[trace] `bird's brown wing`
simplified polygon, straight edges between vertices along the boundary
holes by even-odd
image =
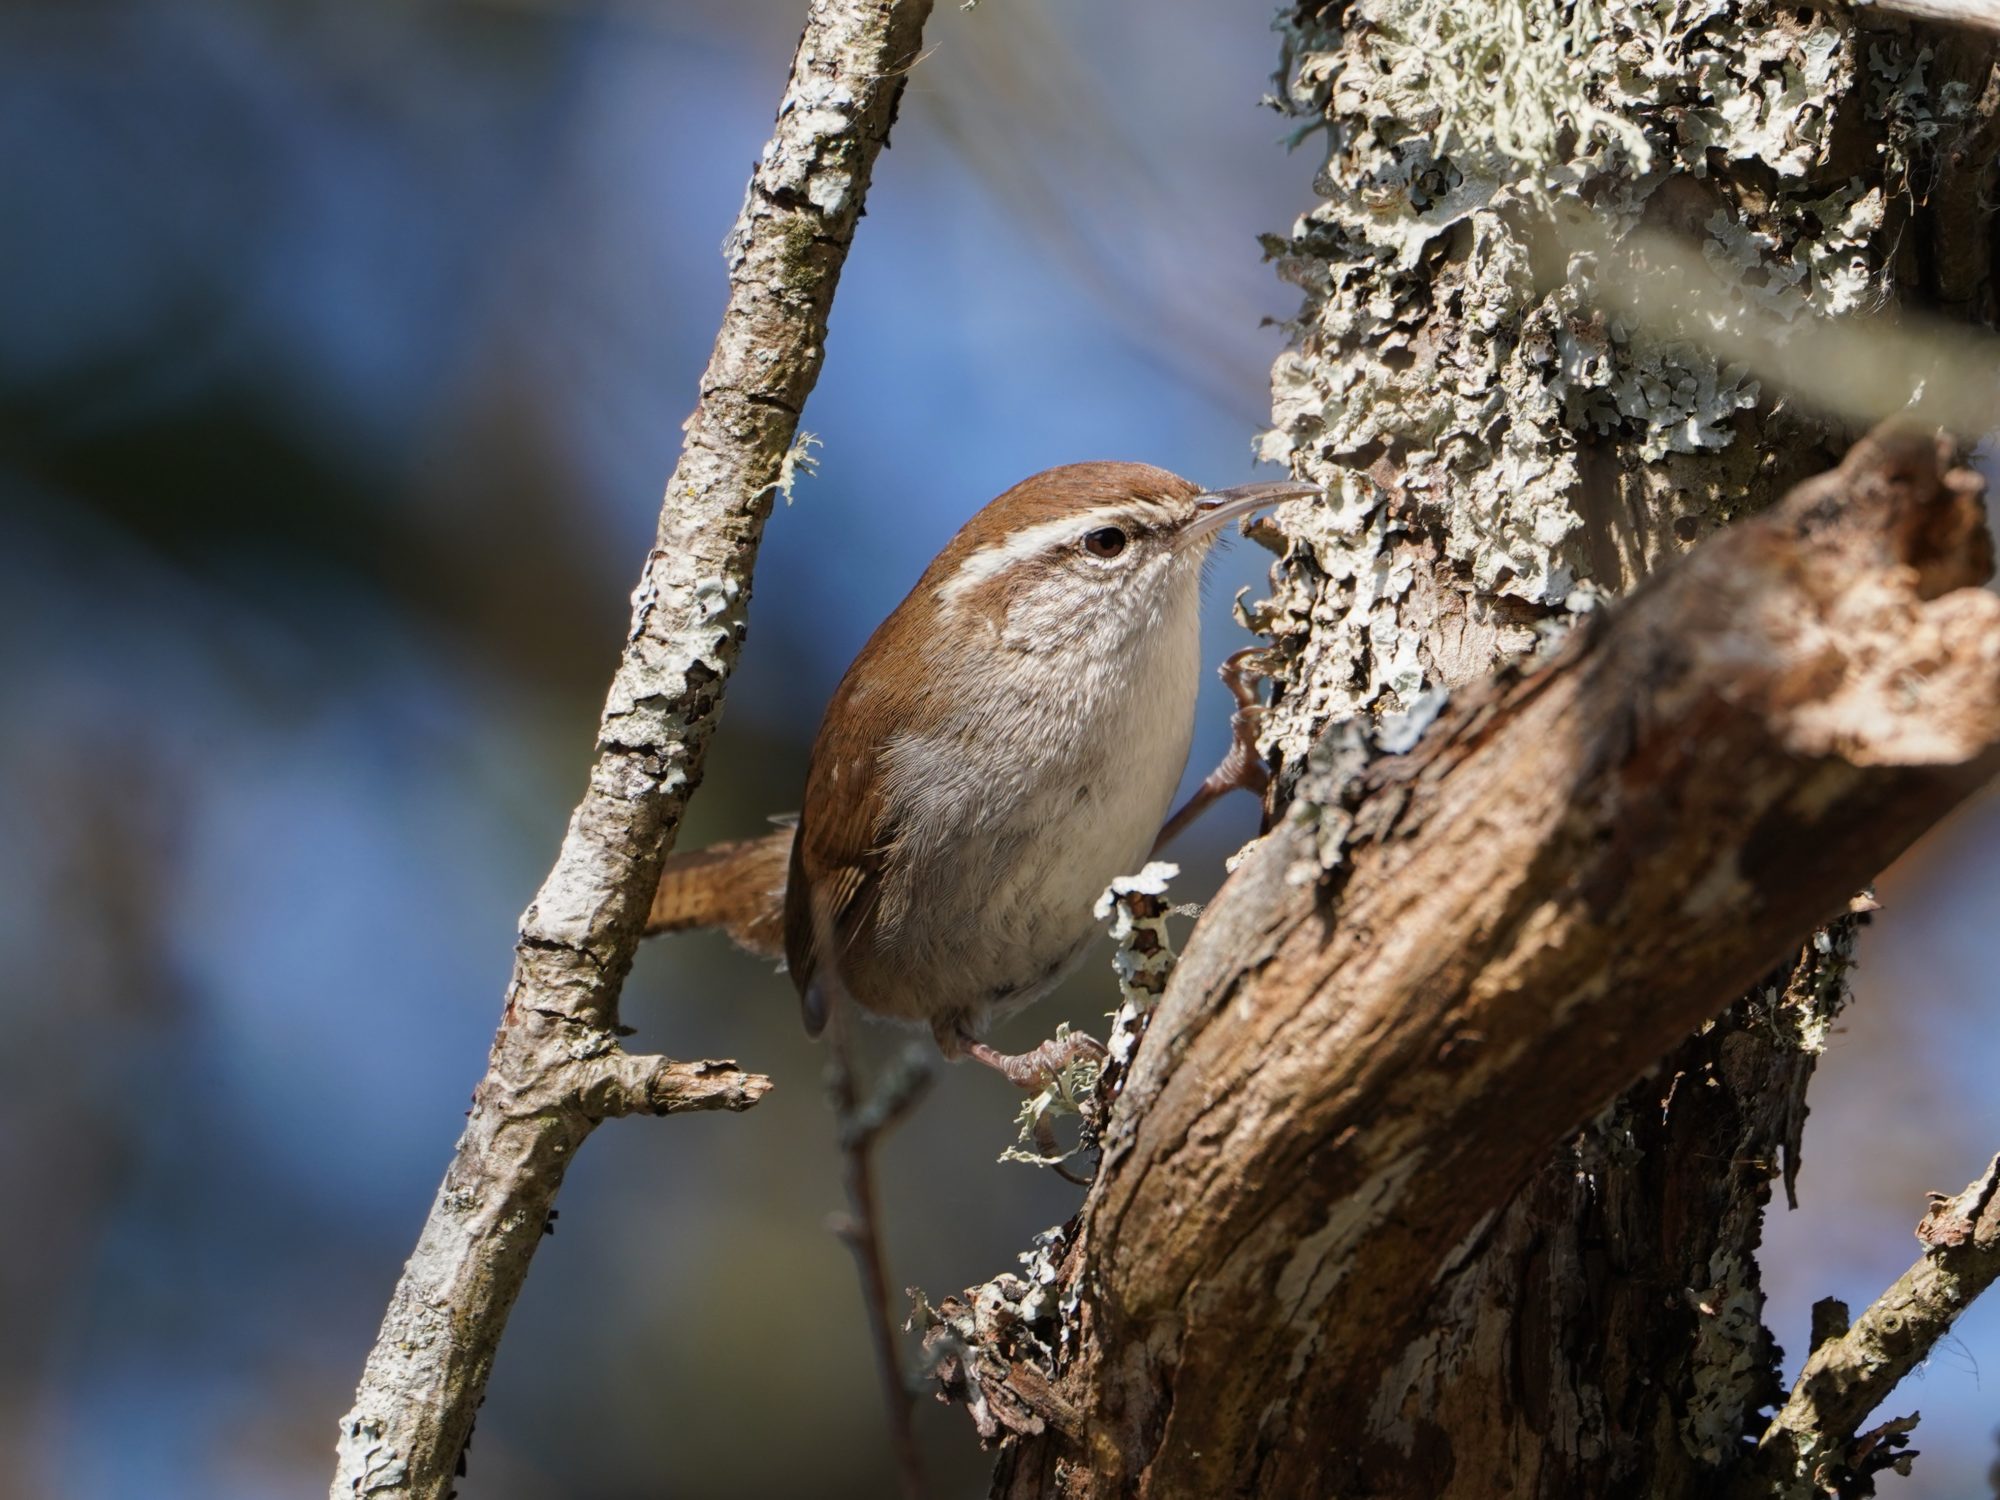
[[[899,622],[893,614],[850,668],[829,705],[813,747],[802,817],[792,851],[785,910],[785,945],[789,971],[798,990],[807,1031],[816,1034],[824,1025],[832,996],[867,965],[872,931],[889,850],[895,838],[895,818],[886,796],[883,753],[888,736],[907,721],[909,706],[899,685],[870,670],[870,660]]]
[[[898,817],[887,791],[887,748],[897,737],[936,717],[931,697],[946,663],[938,658],[944,647],[932,630],[929,602],[959,563],[949,548],[870,637],[835,689],[815,738],[786,896],[785,941],[789,969],[798,988],[809,1032],[823,1027],[830,998],[846,981],[859,1005],[869,1006],[872,996],[854,982],[873,971],[873,934],[898,833]]]
[[[809,1034],[817,1035],[825,1025],[832,989],[841,986],[858,950],[865,950],[879,894],[888,839],[883,799],[872,785],[860,795],[842,803],[817,805],[838,808],[833,817],[803,820],[792,848],[785,909],[784,936],[788,968],[801,998],[803,1018]]]

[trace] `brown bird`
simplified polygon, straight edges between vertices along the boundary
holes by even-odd
[[[983,508],[957,534],[848,667],[818,729],[797,827],[669,859],[652,910],[648,932],[721,925],[745,949],[785,958],[812,1033],[841,994],[878,1016],[930,1026],[945,1057],[973,1056],[1029,1087],[1096,1043],[1081,1037],[1009,1057],[980,1040],[989,1022],[1041,997],[1078,963],[1096,932],[1095,899],[1213,800],[1236,785],[1263,790],[1248,690],[1232,679],[1241,708],[1231,755],[1164,830],[1161,826],[1189,754],[1200,671],[1199,606],[1201,567],[1220,528],[1234,517],[1318,489],[1285,481],[1212,492],[1146,464],[1099,462],[1054,468],[1016,485]]]

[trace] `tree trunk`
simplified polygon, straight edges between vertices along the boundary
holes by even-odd
[[[1663,343],[1593,312],[1591,259],[1561,256],[1561,221],[1581,216],[1611,240],[1643,227],[1691,239],[1725,288],[1783,318],[1853,315],[1894,300],[1985,323],[1991,313],[1994,48],[1988,40],[1832,9],[1709,3],[1675,7],[1580,3],[1518,51],[1435,0],[1303,8],[1293,17],[1294,99],[1324,115],[1333,142],[1323,192],[1280,262],[1309,295],[1292,349],[1277,365],[1269,452],[1338,482],[1366,522],[1357,533],[1314,516],[1291,539],[1292,562],[1261,622],[1290,649],[1271,745],[1294,765],[1332,719],[1406,706],[1414,690],[1481,679],[1593,594],[1621,594],[1713,531],[1833,461],[1849,434],[1687,343]],[[1373,1394],[1338,1484],[1360,1494],[1432,1496],[1706,1495],[1781,1393],[1756,1256],[1773,1178],[1793,1189],[1810,1074],[1846,992],[1856,920],[1835,922],[1542,1165],[1485,1234]],[[1487,92],[1489,59],[1516,82]]]
[[[1101,1174],[1077,1226],[1035,1273],[1068,1289],[1060,1324],[968,1381],[993,1320],[960,1319],[947,1385],[1016,1403],[996,1493],[1044,1495],[1692,1496],[1713,1494],[1750,1452],[1781,1393],[1755,1253],[1772,1181],[1796,1173],[1807,1082],[1845,991],[1857,915],[1798,938],[1993,763],[1978,732],[1892,790],[1874,783],[1839,823],[1808,815],[1787,842],[1748,783],[1791,754],[1782,803],[1856,749],[1812,748],[1652,694],[1714,635],[1712,691],[1743,707],[1722,656],[1764,627],[1746,584],[1788,599],[1797,558],[1688,590],[1681,555],[1840,459],[1855,431],[1779,389],[1781,370],[1743,369],[1618,311],[1644,301],[1647,247],[1672,234],[1745,315],[1777,328],[1919,307],[1977,325],[1992,317],[1996,51],[1985,38],[1833,7],[1583,0],[1563,6],[1362,0],[1301,7],[1283,21],[1287,101],[1330,144],[1318,206],[1270,250],[1307,299],[1276,370],[1267,455],[1330,487],[1328,503],[1281,512],[1273,596],[1245,613],[1273,642],[1277,688],[1266,730],[1277,828],[1205,917],[1112,1117]],[[1399,772],[1348,752],[1407,741],[1447,689],[1455,701]],[[1555,664],[1519,682],[1468,688],[1569,635]],[[1234,1063],[1204,1022],[1223,1012],[1264,1050]],[[1471,872],[1495,888],[1442,916],[1426,899]],[[1964,544],[1924,599],[1979,573],[1982,543]],[[1562,905],[1576,870],[1613,884],[1583,916]],[[1823,1435],[1836,1464],[1867,1470],[1850,1431]],[[1849,649],[1884,623],[1820,616]],[[1599,689],[1631,717],[1608,729],[1588,718]],[[1842,503],[1866,486],[1874,455],[1849,461]],[[1717,976],[1739,985],[1790,950],[1731,1007]],[[1598,607],[1665,573],[1631,611]],[[1288,1117],[1267,1134],[1252,1117],[1261,1100]],[[1905,831],[1878,841],[1857,830],[1885,817]],[[1454,813],[1445,786],[1486,788]],[[1513,1083],[1481,1097],[1488,1062]],[[1799,1493],[1783,1471],[1753,1493]],[[1536,714],[1543,757],[1518,739]]]

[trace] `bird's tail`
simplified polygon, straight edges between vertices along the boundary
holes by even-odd
[[[721,927],[737,946],[755,955],[781,961],[784,956],[784,907],[794,828],[782,827],[761,838],[724,843],[688,853],[670,855],[662,871],[646,927],[647,934]]]

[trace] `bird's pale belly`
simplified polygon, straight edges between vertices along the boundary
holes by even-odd
[[[876,1014],[930,1024],[951,1053],[950,1036],[977,1035],[989,1019],[1040,997],[1077,965],[1099,930],[1093,907],[1112,879],[1142,866],[1169,810],[1188,755],[1200,669],[1197,597],[1189,591],[1183,607],[1158,624],[1137,648],[1097,654],[1081,674],[1068,665],[1049,680],[1024,683],[1013,718],[947,726],[941,734],[899,736],[889,750],[888,798],[899,856],[886,876],[871,933],[846,978],[857,1000]]]
[[[1167,743],[1180,742],[1179,755],[1146,757],[1141,764],[1040,767],[996,824],[968,818],[958,838],[942,840],[929,859],[908,861],[900,888],[887,887],[870,961],[853,979],[857,999],[876,1013],[977,1034],[989,1020],[1038,999],[1075,968],[1096,935],[1095,901],[1114,878],[1141,866],[1168,811],[1185,755],[1186,730],[1169,730]]]

